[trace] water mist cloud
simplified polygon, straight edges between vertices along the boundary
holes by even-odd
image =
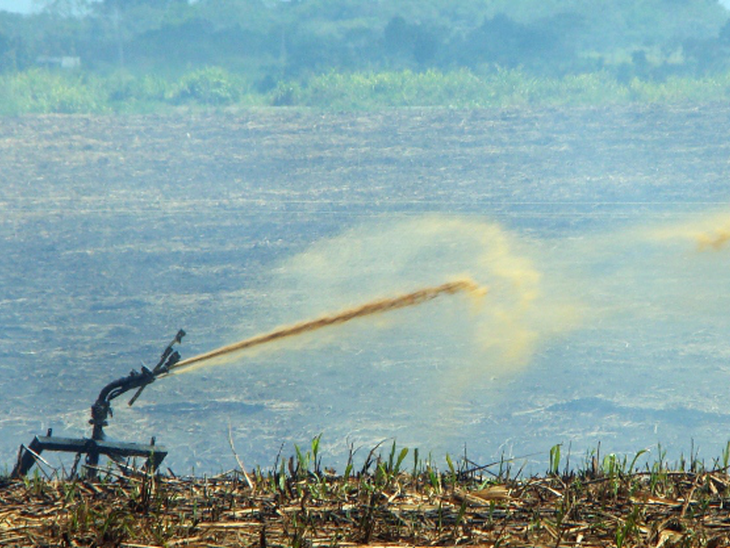
[[[681,376],[672,377],[673,368],[694,358],[686,334],[726,325],[727,254],[722,239],[724,216],[646,223],[577,237],[535,239],[480,218],[437,215],[375,218],[311,245],[303,252],[284,260],[270,274],[260,293],[270,312],[256,319],[258,333],[316,318],[385,297],[396,296],[466,276],[489,290],[484,297],[453,296],[282,339],[232,357],[237,372],[245,401],[265,406],[273,415],[274,437],[301,440],[322,433],[329,453],[342,455],[351,441],[371,446],[386,437],[396,438],[401,444],[452,452],[467,440],[479,439],[489,428],[490,416],[507,397],[515,411],[526,411],[515,402],[531,400],[523,376],[567,374],[586,392],[627,407],[638,394],[646,406],[686,405]],[[547,402],[568,396],[548,378],[541,381],[541,399]],[[638,368],[647,384],[623,382]],[[696,399],[698,409],[714,404]],[[256,334],[241,332],[241,339]]]
[[[467,276],[489,289],[489,295],[478,306],[452,313],[442,308],[448,304],[439,304],[440,319],[415,309],[408,319],[411,327],[405,327],[418,343],[420,329],[425,328],[424,335],[435,332],[446,341],[458,342],[460,356],[471,373],[497,375],[510,373],[526,365],[537,348],[551,335],[572,328],[580,314],[577,303],[569,303],[565,296],[550,294],[550,284],[541,268],[531,257],[531,243],[510,234],[497,224],[480,220],[433,215],[384,220],[353,228],[336,237],[315,243],[310,249],[286,262],[279,270],[276,283],[284,287],[295,288],[300,314],[312,315],[319,311],[376,297],[384,292],[430,285],[454,277]]]

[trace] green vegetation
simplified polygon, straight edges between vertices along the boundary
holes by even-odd
[[[0,12],[0,114],[99,112],[141,112],[179,107],[290,106],[336,109],[365,109],[412,106],[457,108],[643,102],[726,101],[730,76],[730,14],[713,0],[623,0],[611,2],[582,1],[569,3],[532,0],[463,1],[456,5],[446,0],[379,2],[347,0],[213,0],[156,2],[152,0],[44,0],[45,10],[28,16]]]
[[[297,447],[295,456],[280,461],[269,471],[257,469],[250,475],[240,468],[214,477],[196,478],[162,477],[131,469],[113,470],[94,483],[76,478],[47,480],[38,474],[24,480],[0,479],[0,491],[4,504],[0,542],[4,545],[42,546],[61,545],[90,546],[212,544],[218,546],[332,546],[346,544],[430,545],[589,546],[725,546],[730,532],[726,510],[730,487],[726,452],[708,468],[693,455],[670,466],[661,447],[652,463],[644,449],[632,456],[600,455],[600,448],[589,453],[579,470],[561,466],[561,445],[550,450],[547,474],[528,477],[512,473],[509,459],[480,467],[465,456],[457,461],[447,457],[445,471],[439,471],[430,458],[422,461],[415,450],[413,472],[402,468],[411,450],[393,445],[383,455],[377,447],[369,452],[362,466],[355,472],[352,450],[345,476],[321,466],[319,435],[304,451]]]
[[[296,80],[280,82],[275,89],[265,93],[253,92],[238,76],[216,66],[191,71],[178,79],[170,80],[149,75],[135,76],[129,73],[116,73],[108,77],[91,74],[69,74],[39,69],[0,75],[0,114],[11,115],[26,113],[94,113],[159,111],[180,106],[221,108],[226,107],[285,106],[335,110],[370,109],[401,107],[495,108],[508,107],[578,105],[611,105],[633,103],[672,103],[725,101],[730,99],[730,71],[700,78],[673,76],[662,82],[643,81],[636,78],[622,84],[605,72],[554,77],[535,76],[518,69],[505,69],[481,77],[464,68],[453,72],[427,71],[345,73],[333,72],[312,77],[305,83]]]

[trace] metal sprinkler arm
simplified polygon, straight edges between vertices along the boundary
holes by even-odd
[[[129,375],[111,382],[102,389],[96,401],[91,408],[91,418],[89,422],[93,427],[92,434],[92,440],[100,440],[104,439],[103,427],[107,425],[107,416],[113,416],[111,401],[126,392],[136,388],[138,392],[128,401],[130,406],[135,402],[145,387],[153,382],[158,376],[167,372],[169,368],[180,360],[180,354],[172,349],[175,343],[179,343],[185,335],[185,331],[181,329],[170,344],[164,350],[159,361],[153,371],[142,365],[140,372],[132,370]]]
[[[181,343],[182,339],[187,333],[181,328],[174,338],[163,352],[160,359],[151,373],[153,377],[151,382],[158,376],[167,373],[170,368],[180,361],[180,357],[179,353],[173,350],[173,345]],[[144,388],[149,382],[140,386],[137,391],[127,404],[131,406],[141,394]],[[147,369],[143,367],[142,369]]]
[[[114,416],[111,407],[111,400],[130,390],[137,388],[142,389],[146,386],[154,381],[155,377],[150,370],[143,366],[140,373],[132,369],[129,375],[111,382],[102,389],[97,399],[91,408],[91,417],[89,424],[93,425],[92,439],[96,440],[100,440],[104,439],[103,429],[107,424],[107,416]]]

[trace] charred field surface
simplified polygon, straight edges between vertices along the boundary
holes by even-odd
[[[0,542],[5,546],[116,546],[129,548],[167,546],[446,546],[463,545],[527,547],[542,546],[700,546],[715,547],[728,545],[730,528],[727,518],[729,480],[726,469],[671,471],[659,463],[643,473],[632,471],[624,462],[608,459],[599,467],[574,474],[552,474],[517,481],[502,475],[484,477],[467,469],[444,474],[428,468],[412,473],[399,472],[400,460],[372,462],[374,471],[338,477],[316,468],[304,470],[293,462],[266,476],[235,473],[209,478],[158,478],[146,475],[108,477],[102,482],[69,481],[57,482],[37,478],[0,484]]]
[[[575,238],[642,219],[702,212],[728,203],[730,106],[709,105],[477,111],[407,109],[372,113],[325,113],[285,109],[153,116],[27,116],[0,120],[0,461],[11,467],[19,445],[52,426],[59,436],[85,436],[89,409],[100,388],[144,359],[154,360],[165,340],[183,326],[188,332],[185,357],[234,341],[239,330],[259,332],[263,318],[276,324],[292,320],[282,315],[297,296],[270,292],[262,278],[283,259],[366,219],[437,213],[470,217],[485,216],[529,236]],[[726,544],[727,466],[675,471],[666,466],[627,469],[608,459],[579,474],[550,474],[529,479],[418,471],[406,475],[385,460],[348,477],[293,465],[252,476],[252,487],[239,475],[214,476],[236,466],[226,438],[230,430],[246,463],[271,464],[284,443],[299,443],[324,432],[324,440],[347,438],[337,412],[352,403],[326,384],[338,371],[318,372],[314,385],[307,384],[312,371],[295,371],[278,362],[275,375],[287,382],[264,387],[256,370],[233,390],[228,377],[210,372],[153,385],[131,411],[121,404],[108,431],[115,437],[138,442],[155,435],[171,451],[165,465],[182,474],[194,468],[201,478],[112,477],[105,483],[5,480],[0,490],[0,545],[212,546],[497,544],[514,546],[719,545]],[[503,389],[503,403],[486,409],[473,445],[483,463],[498,459],[504,439],[512,437],[516,454],[530,453],[590,431],[625,453],[654,443],[646,431],[725,446],[730,418],[716,400],[691,401],[693,386],[706,395],[722,384],[718,378],[689,372],[691,380],[663,370],[639,382],[633,381],[634,360],[585,344],[575,362],[611,353],[611,372],[577,370],[573,361],[540,366]],[[693,330],[693,353],[720,361],[729,354],[711,336]],[[682,406],[663,406],[630,389],[643,383],[671,383],[651,391],[658,401],[680,393]],[[685,339],[667,336],[655,344],[680,347]],[[382,396],[374,390],[362,406],[379,407]],[[623,399],[609,389],[613,382],[629,394]],[[322,398],[335,411],[327,423]],[[395,435],[375,427],[377,440]],[[654,360],[670,358],[652,348]]]

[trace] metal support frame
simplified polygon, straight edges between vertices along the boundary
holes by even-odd
[[[67,452],[87,456],[87,461],[94,460],[97,464],[100,454],[113,459],[138,457],[147,459],[145,466],[147,470],[156,471],[159,466],[167,455],[165,448],[161,446],[156,446],[154,437],[148,444],[110,442],[101,440],[53,437],[50,430],[46,436],[36,436],[28,446],[21,446],[16,464],[12,472],[12,477],[17,478],[25,476],[39,459],[43,451]],[[89,468],[87,471],[91,477],[95,476],[97,470]]]

